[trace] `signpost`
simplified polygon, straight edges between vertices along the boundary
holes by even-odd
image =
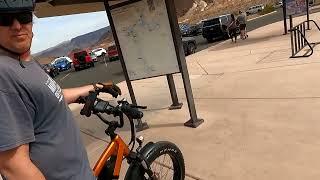
[[[137,104],[131,82],[134,81],[166,75],[173,104],[169,109],[179,109],[183,106],[178,100],[173,77],[173,74],[181,73],[183,81],[189,109],[190,116],[190,120],[185,123],[185,126],[196,128],[205,121],[198,118],[195,105],[187,67],[182,44],[175,7],[172,0],[137,0],[113,1],[109,1],[105,0],[104,2],[109,21],[119,53],[119,57],[123,68],[126,80],[133,103]]]
[[[286,10],[287,16],[299,14],[303,13],[307,11],[307,6],[308,0],[307,1],[305,0],[286,0]]]
[[[288,30],[287,29],[287,23],[286,18],[289,17],[290,21],[290,29],[292,29],[293,25],[293,21],[292,19],[294,15],[298,15],[306,12],[307,16],[307,22],[308,20],[307,27],[309,29],[310,29],[309,22],[309,0],[283,0],[283,7],[284,23],[284,27],[285,33],[283,34],[287,34]]]
[[[37,6],[35,13],[37,17],[44,17],[100,11],[105,10],[108,16],[109,21],[118,51],[120,60],[123,70],[130,95],[133,104],[137,104],[132,84],[133,81],[161,76],[166,76],[172,100],[171,110],[181,108],[182,104],[178,100],[173,74],[181,73],[189,109],[190,117],[184,126],[196,128],[205,121],[202,119],[198,118],[187,66],[182,43],[174,1],[172,0],[72,0],[68,1],[64,0],[37,0]],[[147,125],[140,120],[138,129],[143,130]]]

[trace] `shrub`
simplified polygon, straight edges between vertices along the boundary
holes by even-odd
[[[264,8],[259,14],[262,15],[270,13],[274,11],[275,11],[275,7],[271,4],[267,4]]]

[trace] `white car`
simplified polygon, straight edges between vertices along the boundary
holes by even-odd
[[[246,12],[248,14],[246,15],[255,14],[262,11],[264,9],[264,5],[260,4],[262,5],[258,5],[250,7]]]
[[[283,3],[282,0],[278,1],[274,6],[276,8],[278,8],[283,7]]]
[[[93,53],[98,57],[99,57],[103,56],[107,54],[107,51],[103,48],[98,48],[91,51]]]

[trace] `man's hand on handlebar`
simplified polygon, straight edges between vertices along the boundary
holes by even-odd
[[[101,83],[93,84],[93,85],[95,89],[95,91],[100,92],[102,92],[107,93],[111,95],[115,98],[116,98],[120,95],[122,94],[121,91],[121,89],[116,85],[112,82],[109,82],[105,83]]]

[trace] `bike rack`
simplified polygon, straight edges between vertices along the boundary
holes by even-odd
[[[294,58],[309,57],[313,54],[314,50],[313,51],[314,46],[318,43],[311,43],[307,40],[306,36],[306,32],[307,28],[306,23],[312,22],[315,24],[319,31],[320,31],[320,28],[317,23],[313,20],[308,20],[301,23],[289,30],[291,35],[291,44],[292,56],[289,58]],[[303,55],[301,55],[297,56],[297,55],[300,51],[306,47],[307,46],[311,49]],[[311,53],[308,52],[312,51],[311,52]]]

